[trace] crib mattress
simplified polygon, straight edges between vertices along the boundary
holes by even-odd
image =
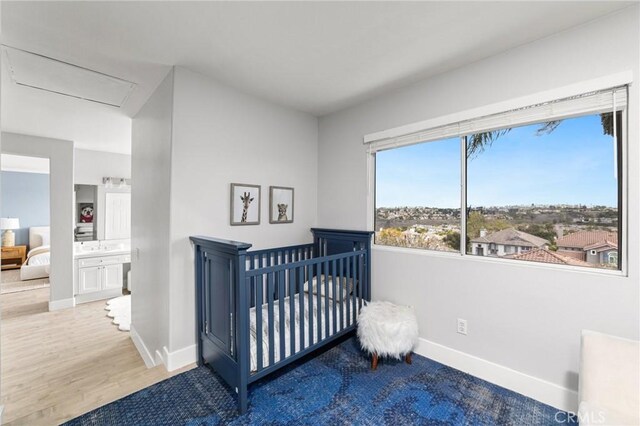
[[[302,349],[309,347],[309,339],[310,327],[312,327],[313,343],[335,334],[333,330],[333,304],[336,308],[337,332],[341,331],[353,322],[353,310],[356,305],[351,297],[341,303],[329,298],[321,297],[321,309],[318,309],[316,294],[312,294],[313,310],[310,316],[309,304],[309,293],[304,292],[303,296],[304,314],[304,345]],[[260,331],[262,335],[262,368],[269,366],[269,337],[268,304],[262,305],[262,330],[257,330],[256,307],[250,309],[250,352],[251,372],[257,371],[258,364],[257,345],[257,336]],[[299,305],[300,301],[298,293],[294,296],[294,324],[291,324],[290,306],[289,297],[283,298],[284,310],[284,331],[285,351],[283,359],[301,351],[300,342],[300,316],[301,310]],[[274,308],[273,317],[274,323],[273,327],[274,337],[274,364],[281,360],[280,347],[280,323],[279,300],[273,303]],[[292,354],[290,334],[292,326],[294,327],[295,337],[295,348]],[[326,335],[325,321],[329,321],[329,334]],[[318,314],[320,315],[322,329],[318,330]],[[340,321],[340,309],[344,309],[342,321]],[[329,304],[329,311],[327,316],[326,307],[327,300]],[[349,307],[350,319],[347,315],[347,304]]]

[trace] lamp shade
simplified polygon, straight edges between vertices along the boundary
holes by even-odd
[[[15,229],[19,229],[20,227],[18,218],[0,218],[0,229],[10,230]]]

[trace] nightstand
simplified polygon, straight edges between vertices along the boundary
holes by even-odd
[[[1,268],[2,270],[9,269],[13,269],[20,268],[26,259],[26,245],[21,245],[19,246],[1,247],[1,260],[2,264]]]

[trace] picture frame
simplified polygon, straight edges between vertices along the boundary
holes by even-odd
[[[276,224],[293,223],[294,219],[294,188],[290,187],[270,186],[269,221],[272,224]]]
[[[77,203],[77,223],[94,223],[94,203]]]
[[[260,225],[261,200],[261,185],[235,183],[231,183],[230,192],[230,225],[234,226],[241,225]]]

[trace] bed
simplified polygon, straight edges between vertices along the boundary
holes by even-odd
[[[50,229],[47,225],[42,227],[33,227],[29,228],[29,250],[25,263],[21,266],[20,273],[21,280],[29,280],[48,277],[50,269],[50,245],[49,247]]]
[[[370,300],[370,252],[372,232],[312,228],[313,243],[265,250],[250,251],[251,244],[208,237],[196,236],[190,238],[195,247],[197,365],[208,365],[238,393],[239,412],[245,413],[248,407],[248,385],[304,356],[331,343],[355,330],[357,318],[364,301]]]

